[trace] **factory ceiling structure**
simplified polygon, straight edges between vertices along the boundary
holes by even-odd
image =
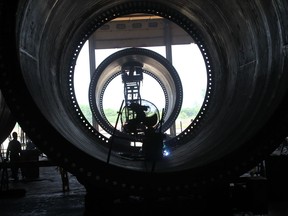
[[[78,177],[81,182],[89,188],[98,187],[135,194],[140,194],[152,185],[146,182],[153,182],[153,186],[159,194],[183,194],[210,183],[239,176],[269,155],[287,137],[288,121],[288,4],[286,0],[263,1],[238,1],[234,0],[212,1],[195,0],[183,1],[162,0],[152,1],[130,1],[124,0],[110,1],[86,0],[80,1],[56,0],[48,1],[27,0],[23,1],[0,1],[0,25],[1,29],[0,56],[1,95],[0,100],[0,128],[8,128],[0,131],[0,138],[3,139],[9,135],[16,121],[43,152],[54,161]],[[87,120],[78,104],[74,87],[74,71],[78,55],[87,40],[91,49],[126,48],[106,58],[91,76],[90,90],[87,94],[96,122],[106,129],[110,134],[114,135],[113,125],[108,124],[102,109],[101,99],[107,85],[124,71],[134,69],[139,77],[133,76],[133,89],[137,87],[135,80],[141,77],[142,73],[154,78],[162,88],[165,96],[165,116],[158,115],[158,129],[171,127],[180,112],[183,92],[178,74],[169,58],[172,44],[186,44],[195,43],[201,52],[205,63],[207,75],[207,87],[202,106],[193,122],[181,133],[167,140],[166,144],[174,148],[170,156],[157,162],[152,174],[146,170],[145,160],[133,160],[119,156],[122,142],[115,138],[112,142]],[[142,142],[143,132],[138,124],[136,132],[131,129],[115,133]],[[166,58],[144,48],[151,46],[166,46]],[[138,105],[139,97],[133,97],[125,105],[127,112],[134,111],[131,104]],[[127,88],[131,89],[132,81],[127,78]]]

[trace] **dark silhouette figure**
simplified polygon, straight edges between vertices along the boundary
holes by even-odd
[[[30,138],[28,138],[27,141],[26,146],[26,150],[35,150],[36,148],[35,144],[34,144]]]
[[[12,177],[14,180],[18,180],[18,173],[19,167],[16,163],[20,161],[21,153],[21,143],[17,140],[18,136],[17,132],[13,132],[12,135],[13,139],[9,142],[7,150],[7,157],[8,161],[10,158],[11,166]]]
[[[145,136],[143,140],[143,144],[142,149],[145,156],[146,161],[148,161],[152,162],[152,167],[151,172],[154,172],[155,166],[157,161],[161,160],[163,156],[163,141],[164,135],[160,132],[156,132],[154,128],[150,127],[148,127],[148,128],[145,132]]]

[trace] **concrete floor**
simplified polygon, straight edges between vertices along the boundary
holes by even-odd
[[[58,168],[53,166],[51,167],[39,167],[39,178],[25,180],[20,177],[19,182],[14,182],[13,180],[9,180],[9,191],[16,192],[23,189],[26,191],[25,196],[12,196],[10,192],[11,197],[3,196],[0,199],[0,215],[3,216],[64,216],[76,216],[83,215],[84,211],[84,197],[86,192],[84,187],[80,184],[74,176],[68,173],[69,181],[69,191],[63,192],[62,185],[61,176]]]
[[[20,174],[19,182],[14,182],[13,180],[9,180],[9,191],[26,191],[22,196],[11,196],[9,197],[0,192],[0,216],[83,216],[84,212],[84,199],[86,192],[85,188],[77,181],[76,177],[69,173],[68,172],[69,182],[69,191],[63,191],[61,176],[59,170],[56,166],[49,167],[39,167],[39,177],[31,179],[22,179]],[[131,202],[122,206],[128,207],[130,213],[135,212],[139,212],[134,215],[152,215],[144,213],[146,211],[146,207],[141,204],[136,203],[136,205]],[[120,210],[119,206],[116,205],[103,208],[106,213],[102,214],[97,211],[97,215],[106,215],[108,209],[115,209],[114,213]],[[246,212],[240,213],[236,213],[232,215],[234,216],[254,215]],[[268,214],[271,215],[284,216],[285,208],[283,211],[277,207],[282,213],[276,214]],[[180,214],[182,208],[177,209],[177,215],[187,215],[183,209],[184,214]],[[184,205],[186,209],[190,210],[191,213],[190,205]],[[163,205],[166,209],[168,206]],[[171,204],[175,206],[175,203]],[[169,210],[165,211],[169,213]]]
[[[9,182],[9,191],[16,192],[20,190],[25,190],[25,195],[19,196],[13,196],[13,194],[9,196],[0,196],[0,216],[84,216],[84,199],[86,192],[85,188],[77,181],[76,177],[68,173],[69,179],[69,191],[64,192],[60,173],[56,166],[50,167],[39,167],[39,177],[33,179],[27,180],[20,178],[18,182],[11,180]],[[154,215],[155,209],[145,205],[141,202],[130,201],[121,205],[117,204],[113,205],[105,206],[97,210],[97,216],[107,215],[107,212],[112,212],[112,215],[116,215],[121,212],[127,215]],[[175,208],[170,206],[176,206],[174,202],[169,202],[169,205],[162,203],[157,204],[157,216],[160,211],[166,215],[171,211],[176,209],[177,215],[188,215],[186,210],[191,210],[189,205],[185,204],[186,200],[180,207]],[[241,214],[242,216],[246,214]]]

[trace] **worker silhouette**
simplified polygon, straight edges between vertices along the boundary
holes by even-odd
[[[145,132],[145,136],[143,140],[143,143],[142,150],[145,156],[146,161],[148,161],[152,162],[152,167],[151,172],[154,172],[156,162],[162,159],[163,155],[163,134],[160,132],[156,132],[154,128],[149,126]]]
[[[26,149],[27,150],[35,150],[36,148],[35,144],[34,144],[30,138],[27,138]]]
[[[21,155],[21,144],[18,140],[18,136],[17,132],[13,132],[12,135],[12,139],[9,143],[7,149],[7,153],[6,157],[9,161],[10,158],[12,176],[11,177],[15,180],[16,180],[17,182],[18,178],[19,165],[16,163],[20,161]]]

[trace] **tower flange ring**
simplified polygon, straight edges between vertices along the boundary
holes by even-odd
[[[143,63],[143,73],[150,75],[158,82],[162,89],[165,97],[165,113],[162,127],[162,131],[168,130],[175,121],[181,109],[183,98],[183,94],[181,80],[176,70],[168,60],[161,55],[151,50],[140,48],[129,48],[117,52],[111,55],[104,60],[95,71],[90,82],[89,93],[89,101],[92,112],[96,120],[101,126],[105,130],[111,134],[113,133],[113,125],[108,121],[104,113],[103,106],[103,96],[107,86],[117,76],[121,74],[121,65],[131,61],[134,61]]]

